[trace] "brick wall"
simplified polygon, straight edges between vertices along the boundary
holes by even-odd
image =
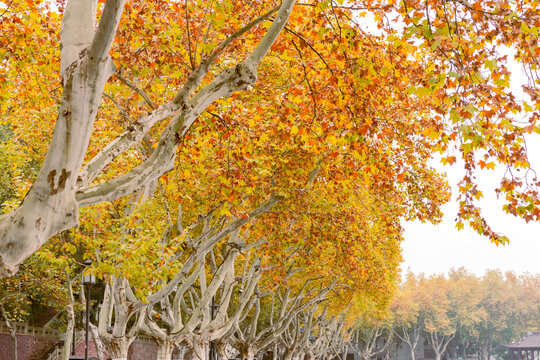
[[[58,343],[58,339],[29,336],[29,335],[17,334],[18,356],[18,360],[43,360],[45,355]],[[128,360],[153,360],[157,358],[157,345],[152,341],[137,339],[132,344],[129,349],[128,356]],[[13,341],[9,334],[5,333],[0,333],[0,360],[13,360]],[[85,343],[84,340],[75,347],[75,356],[84,356],[85,350]],[[91,337],[89,338],[89,357],[97,356],[96,349]]]
[[[21,334],[17,334],[18,360],[41,360],[41,355],[45,353],[50,349],[55,346],[58,340],[50,338],[37,337]],[[5,360],[13,360],[13,340],[9,334],[5,333],[0,333],[0,359]]]
[[[157,345],[152,341],[136,339],[131,345],[128,351],[128,360],[155,360],[157,357]],[[78,344],[75,349],[75,356],[84,356],[85,352],[85,344],[84,340]],[[96,348],[90,334],[89,342],[89,346],[88,353],[89,357],[97,356]],[[104,357],[107,359],[107,356]]]

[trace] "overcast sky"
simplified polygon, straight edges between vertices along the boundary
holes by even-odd
[[[417,222],[410,222],[405,224],[405,240],[402,245],[404,261],[401,268],[405,272],[409,269],[415,273],[423,272],[427,274],[447,273],[450,268],[457,268],[463,266],[471,272],[480,276],[488,269],[512,270],[519,274],[527,272],[534,273],[540,273],[540,223],[526,223],[522,220],[506,214],[501,210],[502,202],[497,200],[493,193],[488,194],[484,191],[485,197],[482,208],[485,215],[489,222],[496,231],[504,234],[510,238],[510,244],[505,246],[497,246],[491,243],[488,239],[477,234],[466,227],[459,232],[455,227],[455,219],[457,212],[457,203],[453,201],[444,207],[445,213],[444,222],[438,225],[424,224]],[[483,172],[480,182],[489,186],[498,183],[498,177],[495,172]],[[452,178],[455,172],[451,170],[451,180],[454,184],[458,178]]]

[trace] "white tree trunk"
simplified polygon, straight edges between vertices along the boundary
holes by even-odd
[[[175,348],[175,347],[170,341],[164,340],[166,341],[159,341],[158,343],[157,360],[170,360],[172,359],[172,355]]]
[[[254,360],[256,355],[256,354],[253,348],[252,347],[248,347],[244,349],[242,354],[242,358],[246,360]]]
[[[62,351],[62,360],[69,360],[70,355],[73,342],[76,339],[73,339],[73,333],[75,324],[75,320],[73,308],[73,305],[70,303],[67,307],[66,311],[68,319],[67,322],[67,326],[65,334],[66,334]]]
[[[126,341],[126,338],[118,339],[118,340],[106,343],[105,344],[106,351],[113,360],[127,360],[128,352],[131,342]]]
[[[440,337],[438,333],[429,333],[429,340],[431,344],[436,356],[436,360],[441,360],[442,355],[446,351],[447,347],[451,340],[455,337],[455,333],[454,333],[449,336],[440,335]]]
[[[416,360],[416,354],[415,347],[410,347],[410,350],[411,360]]]
[[[18,265],[37,250],[52,236],[64,230],[78,225],[78,206],[75,196],[75,188],[77,177],[82,165],[105,84],[113,72],[113,64],[108,53],[123,9],[124,0],[115,0],[107,1],[97,32],[94,29],[96,0],[71,0],[67,2],[62,21],[61,40],[61,69],[63,93],[50,146],[37,178],[21,205],[15,210],[0,217],[0,276],[10,275],[17,271]]]
[[[67,317],[68,317],[67,321],[66,336],[64,343],[62,355],[62,360],[69,360],[72,344],[76,340],[72,338],[75,327],[74,301],[72,286],[69,273],[66,268],[66,286],[68,290],[69,299],[69,303],[66,308]]]
[[[190,349],[189,353],[191,357],[186,360],[209,360],[209,351],[210,347],[208,342],[203,342],[195,341],[191,347],[190,345]]]
[[[103,342],[99,336],[99,334],[97,326],[96,326],[91,323],[89,325],[90,327],[90,331],[96,348],[97,358],[99,360],[104,360],[105,347],[103,343]]]

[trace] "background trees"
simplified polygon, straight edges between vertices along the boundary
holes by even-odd
[[[440,275],[427,278],[409,273],[399,292],[390,308],[393,316],[398,319],[396,333],[412,349],[414,345],[414,330],[425,328],[422,335],[428,339],[437,356],[441,356],[446,350],[451,358],[471,356],[477,356],[482,359],[494,354],[505,356],[501,346],[531,331],[538,331],[538,321],[539,317],[537,303],[530,302],[533,298],[537,299],[540,294],[537,287],[534,291],[530,286],[539,275],[525,275],[518,277],[512,273],[502,274],[497,271],[489,271],[481,278],[471,275],[463,269],[451,270],[447,277]],[[409,335],[410,340],[406,337],[402,319],[408,318],[420,324],[410,328]],[[421,304],[417,307],[412,305],[416,303]]]

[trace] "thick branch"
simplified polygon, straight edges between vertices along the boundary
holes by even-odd
[[[170,124],[164,131],[156,149],[150,158],[138,166],[122,176],[94,187],[80,190],[77,196],[77,200],[81,207],[87,206],[106,201],[110,201],[126,195],[154,180],[173,168],[176,154],[176,147],[186,134],[199,115],[209,106],[219,98],[229,96],[235,91],[242,90],[255,83],[257,79],[256,69],[259,63],[275,41],[287,21],[294,4],[295,0],[288,0],[283,3],[273,23],[257,47],[244,61],[232,68],[227,69],[215,78],[212,82],[197,93],[192,99],[185,103],[188,96],[198,85],[208,71],[208,67],[213,61],[212,54],[208,59],[209,65],[204,61],[189,77],[184,87],[177,95],[173,101],[176,104],[183,104],[181,112],[173,118]]]
[[[66,69],[76,61],[78,60],[82,51],[90,46],[95,32],[96,11],[98,0],[69,0],[66,5],[62,19],[62,26],[60,35],[61,41],[61,74],[64,79],[67,79],[66,73]]]
[[[97,69],[99,65],[104,59],[108,57],[108,54],[113,42],[124,7],[125,0],[107,0],[96,32],[89,49],[89,55],[90,63]]]

